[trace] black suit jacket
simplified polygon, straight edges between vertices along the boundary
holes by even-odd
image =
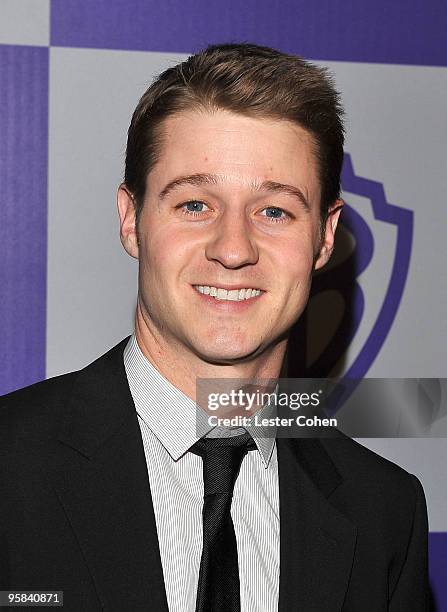
[[[11,394],[1,399],[0,422],[0,589],[63,590],[65,611],[168,611],[155,522],[142,439],[123,364],[124,341],[83,370],[45,381]],[[280,506],[280,569],[279,612],[326,612],[378,612],[384,610],[407,612],[428,610],[427,551],[427,522],[424,495],[418,479],[344,436],[339,439],[277,439]]]

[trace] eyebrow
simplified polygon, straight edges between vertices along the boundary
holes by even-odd
[[[199,186],[208,185],[216,185],[222,182],[222,178],[216,175],[204,173],[189,175],[180,177],[173,180],[168,183],[159,194],[159,200],[163,200],[175,189],[185,185]],[[254,191],[266,191],[272,193],[280,193],[294,197],[299,200],[304,209],[310,211],[310,206],[302,191],[298,187],[270,180],[266,180],[261,183],[255,181],[250,184],[250,188]]]

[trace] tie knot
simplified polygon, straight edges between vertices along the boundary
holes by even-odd
[[[205,496],[223,493],[228,493],[232,495],[233,489],[243,459],[248,450],[256,448],[254,441],[250,435],[247,433],[243,435],[224,438],[202,438],[195,443],[190,449],[193,453],[201,456],[203,460],[204,494]]]

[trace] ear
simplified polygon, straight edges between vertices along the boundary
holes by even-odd
[[[329,260],[333,251],[335,238],[335,234],[341,210],[344,204],[343,200],[338,199],[329,208],[325,223],[322,241],[321,243],[319,252],[314,265],[314,269],[317,270],[323,267]]]
[[[123,183],[118,187],[117,198],[117,205],[120,222],[120,238],[123,246],[127,253],[138,260],[139,255],[137,231],[136,226],[136,211],[133,196],[124,183]]]

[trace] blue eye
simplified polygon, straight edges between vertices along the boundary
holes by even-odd
[[[181,205],[182,211],[184,214],[196,216],[203,212],[205,206],[207,208],[205,203],[201,201],[191,200]]]
[[[261,211],[266,213],[266,217],[274,221],[283,221],[287,218],[287,213],[282,209],[278,207],[268,207]]]

